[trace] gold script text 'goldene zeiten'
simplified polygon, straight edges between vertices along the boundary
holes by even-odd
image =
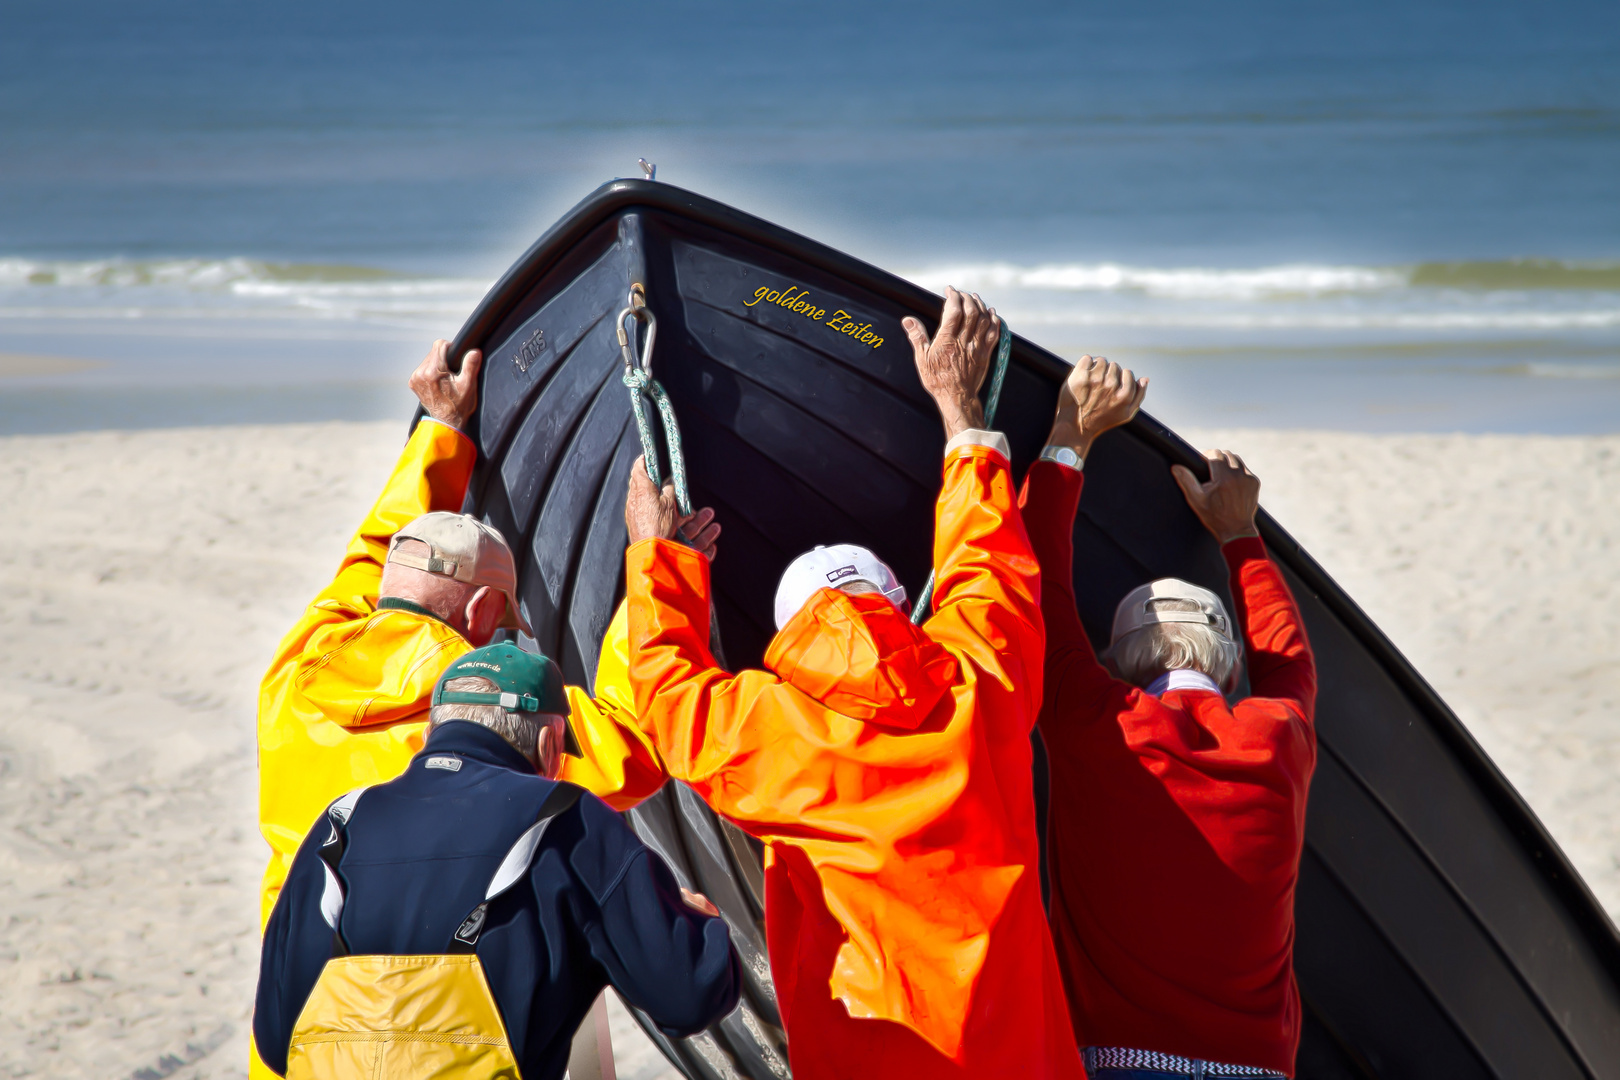
[[[773,290],[765,285],[756,290],[751,301],[744,302],[744,307],[753,307],[762,302],[774,305],[803,316],[853,338],[857,341],[874,349],[884,344],[884,338],[872,333],[872,323],[859,321],[857,317],[841,309],[835,309],[831,315],[810,300],[808,292],[797,286],[791,286],[785,290]]]

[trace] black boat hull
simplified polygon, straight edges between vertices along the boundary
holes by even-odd
[[[654,366],[680,416],[695,503],[716,507],[726,530],[714,573],[719,629],[732,666],[757,665],[772,631],[771,596],[786,561],[815,543],[858,542],[879,551],[914,588],[926,578],[943,434],[916,377],[899,320],[911,314],[932,325],[941,300],[894,276],[713,201],[662,184],[624,180],[601,187],[548,232],[488,294],[454,344],[486,351],[481,408],[473,432],[482,452],[467,506],[501,528],[519,550],[521,593],[538,647],[560,661],[569,680],[589,684],[601,638],[622,590],[623,494],[629,464],[639,452],[613,328],[633,282],[643,284],[659,326]],[[1358,608],[1274,520],[1263,516],[1261,532],[1300,601],[1320,666],[1319,753],[1298,896],[1296,968],[1307,1011],[1300,1077],[1620,1077],[1620,939],[1565,856],[1446,706]],[[1095,447],[1076,537],[1076,585],[1087,630],[1105,639],[1114,603],[1137,583],[1171,574],[1226,593],[1225,565],[1168,476],[1171,462],[1202,467],[1193,449],[1145,414]],[[659,1045],[691,1077],[786,1076],[785,1051],[765,960],[757,844],[714,817],[688,789],[674,783],[630,817],[690,886],[711,895],[727,915],[751,976],[743,1009],[702,1037]],[[1066,362],[1017,337],[997,423],[1008,435],[1019,475],[1040,448]]]

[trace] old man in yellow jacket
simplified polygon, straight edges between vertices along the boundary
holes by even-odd
[[[475,409],[481,353],[471,350],[456,373],[448,365],[448,343],[440,339],[409,380],[427,415],[412,434],[384,490],[350,542],[334,580],[313,600],[280,645],[261,686],[259,709],[260,829],[273,851],[262,882],[261,925],[267,920],[304,834],[330,803],[352,789],[396,778],[422,744],[432,690],[442,672],[465,653],[488,643],[499,627],[523,627],[511,552],[497,530],[459,513],[476,459],[476,446],[461,430]],[[630,715],[633,700],[626,681],[626,625],[622,606],[604,643],[595,699],[581,688],[567,687],[575,755],[566,757],[561,778],[579,784],[622,810],[655,792],[666,778],[661,761]],[[719,530],[706,510],[687,525],[696,546],[710,552]],[[254,1056],[254,1076],[269,1076]]]

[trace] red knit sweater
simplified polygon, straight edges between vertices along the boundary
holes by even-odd
[[[1030,469],[1021,500],[1025,523],[1040,564],[1047,643],[1044,703],[1040,721],[1052,777],[1048,824],[1051,924],[1079,1045],[1122,1046],[1292,1073],[1302,1018],[1292,967],[1294,894],[1303,839],[1307,790],[1315,759],[1313,720],[1316,680],[1310,648],[1292,595],[1259,539],[1240,539],[1224,545],[1254,696],[1232,706],[1210,690],[1171,690],[1160,699],[1111,676],[1097,659],[1078,616],[1072,584],[1072,530],[1084,477],[1063,466],[1040,461]]]

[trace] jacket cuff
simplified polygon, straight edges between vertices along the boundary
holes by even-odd
[[[426,414],[424,414],[418,424],[429,423],[438,425],[447,429],[459,435],[470,443],[471,439],[464,430],[460,428]]]
[[[1222,554],[1231,569],[1236,570],[1244,563],[1253,560],[1269,561],[1269,555],[1261,538],[1244,536],[1229,541],[1221,547]]]
[[[685,544],[660,538],[649,538],[630,545],[626,552],[626,568],[631,580],[627,580],[627,599],[638,590],[631,586],[635,578],[662,578],[662,583],[679,582],[684,589],[702,593],[706,591],[708,563],[703,555]],[[669,567],[672,573],[661,575],[657,573],[659,567]]]
[[[970,428],[961,432],[948,441],[945,448],[945,457],[950,458],[961,448],[969,446],[980,446],[996,451],[1010,463],[1010,447],[1006,437],[1002,432]]]
[[[477,446],[466,432],[452,425],[424,414],[417,423],[412,432],[412,438],[419,434],[428,439],[440,438],[440,429],[454,433],[460,442],[476,456],[477,452]]]
[[[1060,490],[1067,492],[1071,490],[1077,494],[1084,484],[1085,476],[1082,471],[1048,459],[1037,459],[1026,474],[1026,487],[1037,482],[1044,486],[1050,484],[1057,485]],[[1044,478],[1036,481],[1036,477]]]
[[[657,537],[653,537],[638,541],[628,546],[627,553],[631,561],[640,564],[646,564],[652,561],[682,555],[702,555],[686,545],[672,540]]]

